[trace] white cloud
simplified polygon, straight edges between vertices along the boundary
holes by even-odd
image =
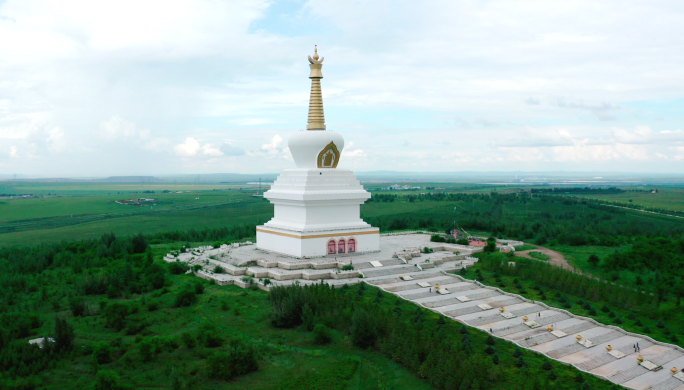
[[[342,157],[356,159],[364,157],[366,157],[366,155],[363,150],[354,147],[354,142],[349,142],[343,150],[342,153]]]
[[[276,134],[269,143],[265,144],[261,146],[261,150],[266,152],[268,154],[276,154],[282,152],[280,148],[280,146],[283,142],[283,138],[277,134]]]
[[[66,141],[64,137],[64,131],[59,127],[55,127],[48,131],[48,135],[47,142],[51,150],[60,151],[66,146]]]
[[[12,158],[18,158],[19,156],[18,151],[16,146],[10,146],[9,157]]]
[[[201,147],[198,141],[191,137],[187,137],[184,143],[182,143],[175,146],[174,145],[174,149],[177,155],[184,157],[191,157],[196,155],[200,151]]]
[[[115,115],[108,120],[100,122],[101,135],[106,139],[110,141],[116,140],[118,138],[137,138],[144,139],[149,138],[151,132],[147,129],[138,129],[136,124],[125,120],[119,116]]]
[[[234,146],[230,143],[226,142],[219,148],[222,153],[228,156],[241,156],[245,154],[245,150],[237,146]]]
[[[224,155],[224,153],[219,149],[218,148],[214,148],[211,144],[207,144],[202,147],[202,154],[205,155],[214,157],[218,157]]]

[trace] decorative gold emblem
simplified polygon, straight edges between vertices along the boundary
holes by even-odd
[[[317,164],[319,168],[336,168],[339,161],[340,153],[334,142],[330,142],[318,155]]]

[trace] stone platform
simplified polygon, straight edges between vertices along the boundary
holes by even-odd
[[[408,275],[420,279],[426,274],[433,274],[456,269],[473,264],[476,259],[469,256],[483,249],[461,245],[430,242],[430,234],[389,234],[380,236],[380,251],[369,253],[351,253],[326,256],[309,259],[292,257],[259,249],[250,242],[228,245],[223,245],[219,248],[205,247],[193,248],[184,253],[170,253],[163,259],[168,262],[180,261],[187,263],[191,266],[198,265],[202,268],[196,272],[197,276],[210,280],[222,285],[235,284],[245,288],[247,282],[255,283],[258,288],[269,290],[271,286],[288,285],[298,282],[304,284],[324,280],[332,285],[357,283],[362,280],[372,283],[384,281],[401,280],[401,276]],[[217,265],[223,269],[223,273],[215,273]],[[433,253],[421,253],[426,246]],[[344,271],[343,267],[351,265],[353,269]]]

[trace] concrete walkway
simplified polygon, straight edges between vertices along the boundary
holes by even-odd
[[[556,360],[628,388],[642,390],[684,390],[684,376],[680,371],[684,366],[684,349],[677,346],[658,342],[645,336],[627,332],[617,327],[603,325],[592,319],[573,315],[567,311],[550,307],[545,304],[528,300],[522,297],[452,275],[441,274],[418,280],[446,288],[452,293],[444,295],[435,292],[434,286],[431,294],[428,287],[421,287],[415,281],[369,282],[386,291],[463,323],[480,329]],[[674,377],[670,369],[676,367],[680,374]],[[639,343],[640,352],[635,352],[634,346]],[[643,364],[636,358],[640,356],[644,358]],[[526,324],[523,319],[524,315],[529,318]],[[582,343],[577,341],[580,334]]]

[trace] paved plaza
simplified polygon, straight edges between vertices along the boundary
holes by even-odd
[[[222,285],[235,284],[245,288],[251,283],[266,291],[275,285],[308,284],[324,281],[332,286],[365,282],[462,323],[475,327],[509,341],[625,387],[640,390],[684,390],[684,374],[680,371],[684,366],[684,350],[680,347],[655,341],[645,336],[629,333],[617,327],[603,325],[591,319],[582,317],[473,281],[467,280],[447,272],[473,265],[477,260],[470,255],[483,249],[451,244],[429,242],[429,234],[381,235],[380,251],[371,253],[335,255],[310,259],[295,258],[256,249],[255,245],[225,245],[220,248],[195,248],[188,252],[166,255],[166,262],[181,261],[202,267],[196,275]],[[212,272],[217,266],[223,268],[225,273]],[[679,369],[676,376],[670,371],[673,367]],[[426,246],[433,253],[421,253]],[[342,270],[351,263],[353,270]],[[640,350],[635,352],[634,347],[638,342]]]

